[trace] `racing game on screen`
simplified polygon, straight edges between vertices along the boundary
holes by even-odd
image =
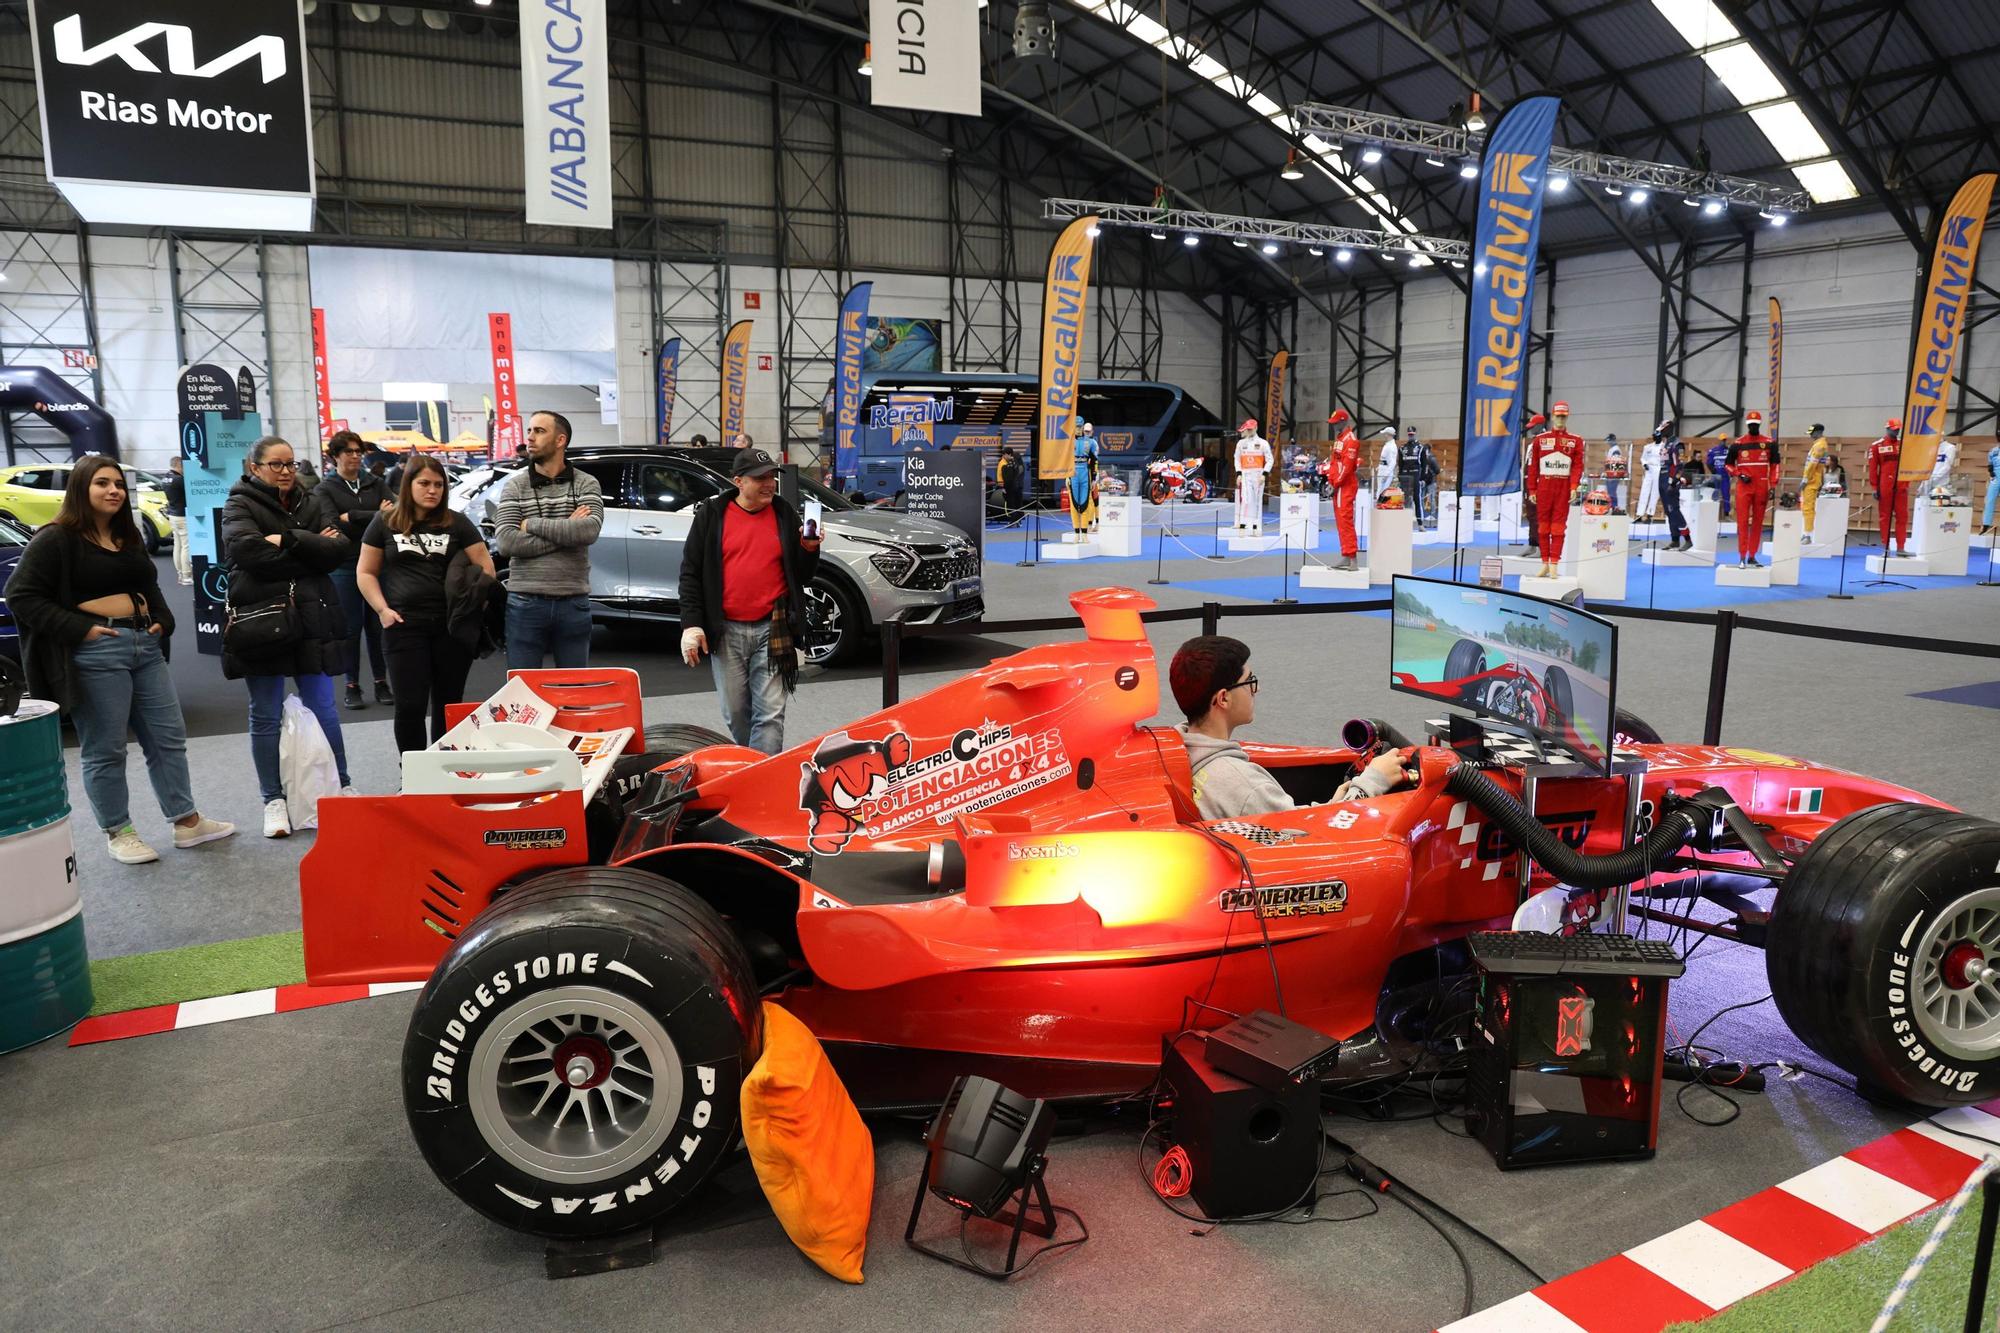
[[[1576,609],[1497,589],[1400,576],[1393,579],[1392,688],[1443,701],[1521,726],[1568,749],[1586,764],[1604,766],[1613,736],[1615,629],[1609,623]]]

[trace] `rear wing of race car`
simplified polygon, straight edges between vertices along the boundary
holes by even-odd
[[[317,985],[426,980],[441,957],[502,888],[538,873],[588,862],[582,782],[575,754],[516,749],[412,755],[406,763],[405,791],[392,795],[325,798],[319,805],[319,835],[300,865],[300,892],[307,979]],[[638,676],[628,668],[513,672],[559,710],[553,724],[570,731],[644,730]],[[477,705],[448,706],[447,722],[454,725]]]

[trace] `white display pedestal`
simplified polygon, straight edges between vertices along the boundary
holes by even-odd
[[[1386,584],[1397,574],[1408,575],[1413,572],[1413,511],[1404,508],[1379,511],[1374,517],[1373,530],[1369,546],[1367,568],[1371,583]]]
[[[1926,501],[1921,501],[1912,516],[1911,548],[1915,554],[1925,559],[1933,576],[1962,576],[1967,572],[1973,514],[1971,506],[1935,506]]]
[[[1570,527],[1565,538],[1565,551],[1561,574],[1578,580],[1587,597],[1620,601],[1626,596],[1630,518],[1623,515],[1591,515],[1573,509]]]
[[[1317,549],[1321,533],[1320,499],[1315,493],[1300,492],[1283,494],[1279,503],[1279,534],[1288,538],[1291,548],[1296,551]]]
[[[1801,555],[1808,558],[1826,558],[1844,555],[1852,502],[1846,497],[1821,497],[1817,503],[1815,513],[1815,527],[1810,540],[1802,545]]]
[[[1727,562],[1716,565],[1715,580],[1717,586],[1768,588],[1773,584],[1772,569],[1767,567],[1740,568],[1737,564]]]
[[[1339,570],[1327,565],[1307,563],[1297,572],[1300,587],[1357,590],[1367,590],[1371,581],[1369,570],[1366,566],[1350,571]]]
[[[1073,561],[1094,558],[1102,553],[1100,546],[1093,540],[1075,540],[1073,534],[1066,534],[1061,540],[1042,543],[1040,550],[1040,560]]]
[[[1435,535],[1445,542],[1467,545],[1474,543],[1476,528],[1473,499],[1467,498],[1462,503],[1457,492],[1443,492],[1440,496],[1440,512],[1438,526]]]
[[[1362,541],[1367,541],[1370,535],[1374,504],[1374,494],[1364,489],[1356,494],[1355,522],[1357,537]],[[1338,524],[1337,502],[1329,511],[1328,521],[1334,528],[1337,534]]]
[[[1803,529],[1803,515],[1798,510],[1774,510],[1772,539],[1763,554],[1768,558],[1771,585],[1792,586],[1799,584]]]
[[[1096,542],[1103,554],[1114,556],[1138,556],[1141,552],[1141,529],[1138,519],[1140,501],[1130,496],[1101,499],[1099,505],[1099,523]]]
[[[1877,554],[1867,556],[1865,562],[1866,572],[1888,579],[1896,579],[1910,577],[1929,577],[1933,571],[1927,561],[1921,557],[1899,557]]]
[[[1196,531],[1206,534],[1215,527],[1218,519],[1225,524],[1233,522],[1233,505],[1227,502],[1205,501],[1198,503],[1172,502],[1157,506],[1144,501],[1140,514],[1143,522],[1162,526],[1168,531],[1184,537]]]
[[[1690,525],[1690,534],[1694,552],[1705,553],[1707,558],[1700,563],[1714,563],[1721,527],[1719,501],[1714,499],[1701,499],[1694,504]]]
[[[1524,595],[1559,601],[1580,590],[1581,586],[1577,578],[1567,577],[1542,578],[1524,575],[1519,581],[1519,591]]]
[[[1475,498],[1480,516],[1475,519],[1474,530],[1481,533],[1497,533],[1502,543],[1525,540],[1526,527],[1522,519],[1522,496],[1520,492],[1511,492],[1498,496]]]
[[[1640,556],[1642,562],[1664,568],[1691,567],[1710,567],[1716,563],[1714,552],[1694,550],[1672,550],[1661,547],[1650,547],[1641,551]]]
[[[1285,537],[1277,531],[1266,532],[1252,529],[1234,530],[1225,528],[1223,544],[1228,551],[1239,553],[1260,553],[1279,549],[1285,545]],[[1298,548],[1293,542],[1293,550]]]

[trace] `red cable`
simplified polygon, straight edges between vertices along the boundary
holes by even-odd
[[[1186,1196],[1190,1191],[1192,1180],[1191,1164],[1184,1149],[1177,1145],[1169,1149],[1162,1157],[1154,1170],[1152,1184],[1157,1194],[1164,1198],[1177,1198]]]

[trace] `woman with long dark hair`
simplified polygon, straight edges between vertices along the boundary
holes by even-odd
[[[287,678],[296,681],[300,698],[318,719],[336,760],[341,794],[352,794],[339,719],[334,702],[334,677],[349,670],[348,637],[329,572],[344,564],[349,540],[331,526],[322,526],[298,485],[297,464],[290,443],[269,435],[251,447],[246,476],[235,483],[223,510],[220,544],[229,568],[229,604],[232,614],[282,608],[286,633],[277,641],[254,650],[232,650],[226,627],[222,668],[227,679],[245,679],[250,693],[249,724],[252,754],[264,807],[264,832],[266,837],[288,837],[291,829],[280,763],[280,731]]]
[[[234,826],[201,816],[194,803],[186,754],[185,722],[166,662],[175,620],[161,597],[157,572],[134,518],[126,476],[117,461],[94,454],[74,464],[58,515],[32,538],[6,588],[7,601],[21,629],[30,690],[69,711],[79,735],[84,790],[116,861],[135,865],[159,859],[130,823],[126,740],[128,727],[138,738],[161,812],[173,825],[174,846],[185,849],[229,836]]]
[[[395,506],[373,518],[364,535],[355,575],[362,595],[381,621],[391,687],[395,698],[394,729],[399,751],[419,751],[445,732],[444,706],[461,700],[473,657],[472,650],[447,630],[446,573],[460,551],[490,578],[495,572],[491,554],[477,526],[447,503],[448,478],[438,458],[418,453],[404,467]]]

